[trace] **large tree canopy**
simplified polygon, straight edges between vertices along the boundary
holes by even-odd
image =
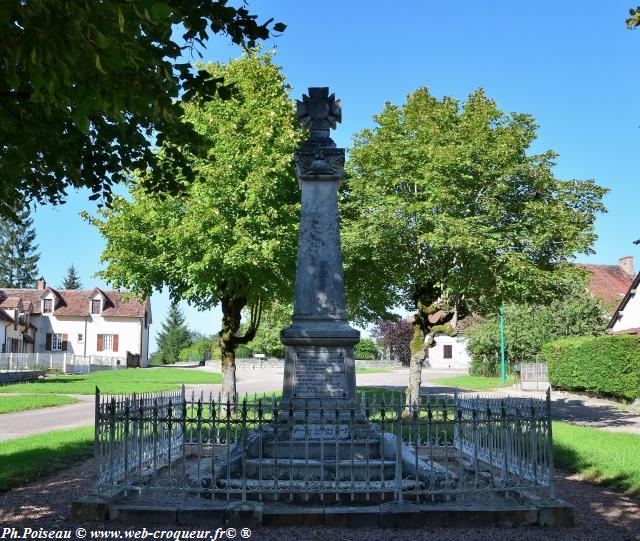
[[[561,277],[571,271],[566,263],[576,252],[588,252],[595,238],[594,223],[596,212],[605,210],[600,200],[606,191],[592,181],[558,180],[552,172],[556,153],[528,154],[538,128],[529,114],[503,114],[481,89],[473,93],[463,105],[453,98],[436,99],[424,87],[409,95],[404,106],[386,104],[373,129],[365,129],[356,136],[348,165],[348,176],[343,195],[343,242],[346,264],[346,283],[353,313],[363,319],[374,319],[397,304],[416,312],[412,350],[412,381],[407,392],[415,398],[420,386],[420,370],[425,357],[425,347],[432,347],[437,332],[453,332],[457,320],[472,311],[488,313],[507,301],[541,301],[554,295],[565,281]]]
[[[108,265],[100,275],[117,287],[127,287],[145,295],[166,286],[174,299],[183,299],[200,308],[210,308],[220,302],[223,314],[219,342],[222,351],[223,393],[235,396],[235,347],[254,338],[262,306],[279,299],[290,300],[293,288],[299,204],[299,193],[294,173],[292,157],[304,134],[296,121],[283,76],[268,56],[249,55],[225,65],[207,65],[205,69],[213,76],[235,84],[236,92],[230,101],[215,99],[206,103],[186,105],[186,115],[207,142],[208,154],[204,159],[193,158],[193,166],[199,175],[184,197],[160,198],[134,188],[132,201],[116,198],[112,209],[103,211],[104,220],[94,220],[107,243],[102,258]],[[251,323],[244,335],[239,335],[242,310],[249,306]]]
[[[183,188],[168,167],[156,168],[156,156],[151,147],[153,138],[184,177],[191,178],[190,162],[183,155],[183,148],[198,149],[198,138],[189,123],[180,122],[184,110],[177,97],[209,99],[215,95],[228,97],[230,88],[227,83],[205,71],[194,71],[189,61],[190,54],[213,34],[226,33],[233,42],[253,46],[257,40],[268,38],[271,30],[282,31],[284,24],[261,23],[243,7],[231,7],[226,0],[65,0],[3,0],[0,4],[0,179],[0,213],[10,216],[12,206],[23,206],[26,200],[63,202],[67,188],[89,187],[96,198],[111,200],[111,184],[122,181],[129,170],[150,168],[155,174],[144,176],[144,185],[150,189],[177,193]]]

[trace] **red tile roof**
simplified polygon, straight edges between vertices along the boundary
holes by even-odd
[[[29,300],[32,304],[34,314],[41,314],[41,297],[50,291],[57,296],[54,309],[54,315],[79,316],[90,316],[90,299],[96,293],[96,289],[86,290],[55,290],[51,288],[46,289],[0,289],[0,307],[4,308],[4,301],[9,302],[9,298],[22,298],[23,304],[28,305]],[[141,302],[134,300],[126,300],[122,298],[129,292],[99,290],[105,299],[102,315],[106,317],[143,317],[149,303],[148,298]]]
[[[1,300],[0,301],[0,308],[6,310],[11,310],[17,308],[20,304],[21,298],[18,296],[10,296],[12,297],[7,297]]]
[[[618,331],[612,333],[618,335],[621,334],[631,334],[636,335],[640,334],[640,328],[630,328],[622,330]]]
[[[626,294],[634,278],[618,265],[579,264],[578,266],[590,272],[588,289],[594,297],[601,297],[605,303],[612,304],[614,309]]]

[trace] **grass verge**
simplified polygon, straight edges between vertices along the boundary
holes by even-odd
[[[0,396],[0,414],[18,412],[56,406],[71,404],[79,402],[78,399],[72,397],[53,395],[18,395],[14,396]]]
[[[391,370],[382,368],[357,368],[356,371],[357,374],[379,373],[384,373],[391,372]]]
[[[559,468],[578,474],[583,478],[613,487],[633,496],[640,496],[640,439],[640,435],[620,432],[615,432],[589,427],[578,426],[562,422],[553,422],[553,430],[555,465]]]
[[[50,474],[76,463],[79,459],[91,456],[93,452],[93,446],[94,430],[93,426],[52,432],[0,442],[0,493],[34,480],[45,474]]]
[[[465,390],[476,391],[486,391],[502,387],[510,387],[515,383],[515,379],[511,377],[507,377],[506,384],[502,385],[500,377],[487,377],[477,376],[464,375],[460,376],[457,376],[445,378],[441,378],[430,380],[431,383],[435,383],[439,385],[451,387],[457,387]]]
[[[127,394],[177,389],[182,384],[212,384],[222,382],[220,374],[185,368],[146,368],[142,369],[130,369],[102,371],[84,375],[73,375],[49,377],[42,381],[31,383],[24,383],[1,386],[0,393],[62,394],[93,394],[97,385],[103,394]]]

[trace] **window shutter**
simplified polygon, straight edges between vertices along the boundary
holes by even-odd
[[[103,351],[103,335],[99,334],[98,336],[97,334],[97,351],[99,352]]]
[[[62,351],[67,351],[68,347],[68,334],[63,334],[62,337]]]
[[[51,351],[52,335],[52,333],[47,333],[46,336],[46,341],[45,350],[47,351]]]
[[[119,335],[118,334],[114,334],[113,337],[113,352],[118,352],[119,339]]]

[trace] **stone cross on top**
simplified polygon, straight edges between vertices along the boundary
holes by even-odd
[[[335,99],[335,94],[329,95],[329,91],[328,87],[310,87],[308,96],[303,94],[303,101],[297,100],[297,117],[305,127],[309,128],[311,132],[311,141],[321,139],[325,140],[330,138],[329,133],[330,129],[335,129],[338,122],[341,122],[341,106],[340,101]]]

